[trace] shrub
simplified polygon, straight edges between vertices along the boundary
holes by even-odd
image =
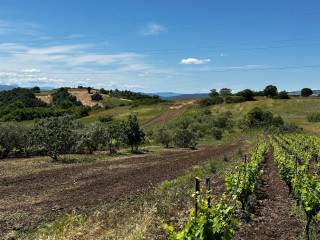
[[[244,97],[240,96],[229,96],[225,97],[225,103],[238,103],[245,102],[246,100]]]
[[[303,88],[301,91],[301,96],[303,97],[307,97],[312,95],[313,93],[313,91],[309,88]]]
[[[96,94],[95,92],[92,96],[91,94],[91,99],[94,101],[101,101],[103,98],[101,94],[100,96],[100,94],[96,92]]]
[[[217,128],[214,128],[210,131],[212,131],[212,136],[217,140],[221,140],[223,136],[223,134],[222,130]]]
[[[289,94],[288,96],[288,92],[284,91],[280,91],[282,92],[279,92],[278,96],[275,98],[280,99],[290,99]]]
[[[264,111],[257,107],[247,113],[244,117],[240,122],[240,127],[243,128],[257,128],[274,126],[278,127],[282,125],[283,125],[283,121],[281,117],[274,117],[272,113],[268,111]]]
[[[197,144],[197,138],[196,134],[188,129],[183,128],[179,128],[175,130],[174,135],[174,142],[177,147],[195,149]]]
[[[225,101],[224,100],[222,97],[216,96],[218,97],[213,97],[201,99],[199,102],[200,105],[203,106],[208,106],[212,105],[221,104]]]
[[[246,89],[244,90],[239,92],[235,95],[243,97],[245,100],[246,101],[252,101],[254,100],[254,96],[255,94],[252,90],[248,89]]]
[[[311,122],[320,122],[320,112],[312,112],[314,113],[309,113],[307,116],[308,121]]]
[[[164,126],[164,127],[159,128],[155,133],[155,141],[160,144],[161,144],[167,148],[168,148],[170,144],[172,141],[172,133],[168,128]]]

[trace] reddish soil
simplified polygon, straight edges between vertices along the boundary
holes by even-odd
[[[67,212],[73,209],[83,211],[87,211],[98,205],[105,203],[109,203],[135,195],[146,191],[151,187],[160,183],[165,180],[172,179],[182,174],[193,166],[204,162],[213,157],[219,158],[228,153],[237,151],[240,144],[235,144],[214,148],[207,148],[194,151],[180,151],[164,152],[160,154],[154,154],[147,156],[134,157],[112,161],[102,161],[90,164],[83,164],[68,166],[62,169],[55,169],[43,171],[28,176],[8,177],[0,177],[0,216],[12,216],[0,221],[0,232],[5,233],[12,230],[29,230],[35,227],[45,220],[52,220],[60,213]]]
[[[247,224],[242,224],[235,239],[248,240],[268,240],[272,239],[283,240],[291,240],[298,239],[298,235],[304,230],[303,225],[292,212],[291,209],[294,203],[288,195],[288,189],[284,182],[280,178],[279,176],[271,154],[269,154],[265,163],[264,172],[261,183],[257,190],[257,206],[252,217],[252,221]]]

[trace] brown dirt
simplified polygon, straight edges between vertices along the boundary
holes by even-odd
[[[268,240],[272,239],[283,240],[291,240],[298,239],[299,234],[303,231],[302,222],[298,220],[291,210],[294,203],[288,195],[288,189],[284,182],[280,178],[273,160],[272,154],[269,153],[264,167],[264,172],[261,183],[257,190],[257,207],[252,217],[252,221],[250,223],[241,225],[235,239],[240,240]]]
[[[167,152],[145,156],[134,157],[112,161],[98,162],[90,164],[81,164],[74,166],[65,166],[67,168],[46,170],[26,176],[6,177],[0,177],[0,222],[0,232],[4,234],[9,231],[14,230],[31,230],[45,220],[53,220],[58,214],[75,209],[82,211],[87,211],[98,205],[105,203],[112,203],[115,201],[147,191],[149,188],[166,180],[172,179],[182,174],[188,169],[195,165],[202,163],[213,157],[222,157],[225,153],[234,152],[238,150],[239,144],[233,144],[214,148],[207,148],[194,151],[177,151]]]
[[[91,96],[94,92],[95,94],[95,90],[91,90],[91,94],[89,94],[87,89],[85,88],[83,89],[69,89],[68,92],[72,95],[76,97],[78,101],[79,101],[85,106],[93,107],[94,105],[98,105],[102,106],[102,104],[98,102],[94,101],[92,101]]]
[[[50,95],[36,95],[36,99],[37,98],[42,101],[48,104],[51,104],[52,102],[52,96]]]
[[[91,90],[91,94],[89,94],[87,89],[85,88],[81,89],[75,88],[73,89],[69,89],[68,92],[72,95],[76,97],[78,101],[79,101],[85,106],[93,107],[94,105],[98,105],[102,106],[102,103],[94,101],[92,101],[91,96],[93,94],[97,91],[93,90]],[[52,97],[49,93],[49,95],[37,95],[36,97],[42,101],[48,104],[50,104],[52,101]]]

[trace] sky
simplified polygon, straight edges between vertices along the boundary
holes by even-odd
[[[144,92],[171,92],[188,93],[207,92],[211,89],[230,88],[235,91],[247,88],[258,90],[269,84],[277,85],[280,90],[297,90],[303,87],[320,89],[320,27],[320,1],[316,0],[227,0],[223,1],[211,0],[90,0],[0,0],[0,84],[14,84],[24,87],[38,86],[43,87],[59,87],[64,86],[75,87],[79,85],[110,89],[125,89]]]

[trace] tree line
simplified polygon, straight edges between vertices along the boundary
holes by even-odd
[[[60,117],[53,117],[36,121],[33,127],[29,128],[13,122],[0,124],[0,158],[8,157],[11,154],[17,156],[40,155],[49,156],[55,161],[63,161],[60,155],[77,153],[82,154],[90,154],[99,149],[103,149],[107,150],[111,153],[116,153],[120,147],[129,146],[133,152],[137,152],[140,146],[145,140],[145,134],[140,126],[136,115],[130,115],[126,121],[97,122],[89,126],[85,126],[71,116],[67,115]]]
[[[0,92],[0,121],[17,121],[30,120],[51,117],[55,117],[62,116],[68,114],[78,118],[89,115],[90,108],[82,105],[74,96],[70,95],[67,88],[61,88],[56,90],[52,95],[52,103],[48,104],[44,102],[37,98],[35,94],[40,92],[40,87],[35,87],[30,89],[24,88],[15,88],[11,90],[3,91]]]
[[[277,87],[273,85],[268,85],[261,91],[256,91],[249,89],[245,89],[233,94],[231,89],[227,88],[222,88],[219,92],[215,89],[212,89],[209,94],[209,97],[200,100],[200,104],[204,106],[214,105],[218,104],[227,103],[238,103],[248,101],[254,101],[255,97],[264,96],[269,98],[278,99],[291,99],[287,91],[278,91]],[[314,92],[309,88],[303,88],[300,92],[300,96],[305,97],[311,96]]]

